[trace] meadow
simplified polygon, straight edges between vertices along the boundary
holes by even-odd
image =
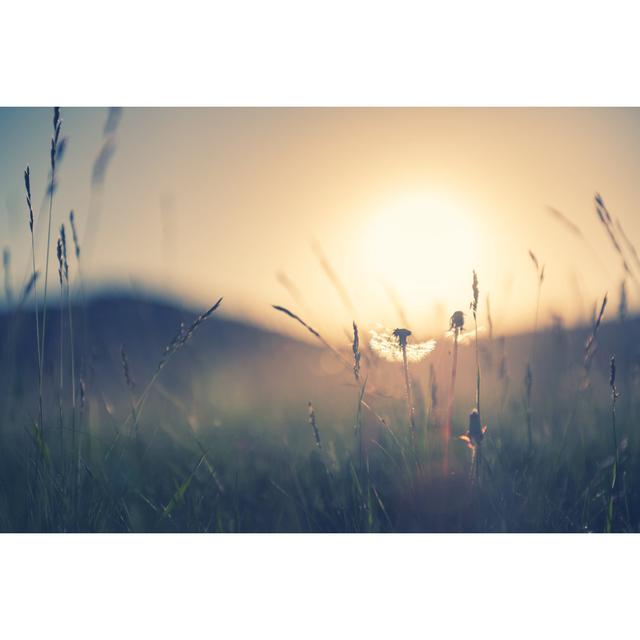
[[[56,169],[65,154],[62,120],[58,109],[54,112],[49,174],[44,210],[45,256],[37,255],[34,230],[39,228],[29,169],[24,172],[25,230],[32,237],[31,278],[15,293],[7,276],[11,255],[5,252],[6,309],[1,317],[0,531],[24,532],[637,532],[640,524],[640,465],[637,433],[640,323],[628,310],[626,287],[636,285],[633,275],[638,254],[598,194],[593,209],[618,255],[624,274],[616,291],[602,292],[588,325],[567,328],[558,316],[551,325],[539,321],[538,311],[545,284],[544,265],[530,252],[532,278],[538,283],[532,332],[509,336],[495,334],[481,273],[469,272],[468,298],[449,311],[450,320],[435,337],[404,323],[385,329],[354,321],[340,341],[325,337],[289,298],[263,312],[281,316],[296,339],[222,317],[226,292],[216,294],[207,310],[193,311],[166,300],[114,291],[87,292],[82,279],[83,249],[78,228],[82,221],[72,213],[60,228],[52,227],[57,184]],[[93,179],[99,187],[110,158],[107,145],[94,164]],[[573,224],[556,210],[557,224]]]

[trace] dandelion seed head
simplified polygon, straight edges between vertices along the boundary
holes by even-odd
[[[466,330],[464,322],[465,322],[464,313],[461,311],[457,311],[450,317],[450,329],[443,334],[452,341],[456,341],[460,344],[466,344],[474,338],[476,329],[470,330]],[[485,326],[478,326],[477,329],[478,334],[485,332]]]
[[[456,330],[454,329],[463,330],[464,328],[464,322],[465,320],[463,311],[455,311],[452,315],[450,319],[450,330]]]
[[[430,340],[418,343],[407,343],[407,339],[412,333],[406,329],[396,329],[392,331],[385,329],[371,330],[370,347],[378,356],[390,362],[403,362],[403,347],[406,352],[406,357],[409,362],[418,362],[424,359],[435,348],[436,344],[435,340]]]
[[[359,335],[358,328],[355,321],[353,321],[353,339],[352,348],[354,356],[354,363],[353,370],[356,381],[359,382],[360,369],[360,365],[361,355],[359,345]]]

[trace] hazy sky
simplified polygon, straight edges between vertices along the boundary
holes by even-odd
[[[90,195],[92,165],[101,145],[107,109],[62,109],[63,132],[69,139],[54,203],[54,229],[74,208],[83,241],[83,277],[91,282],[146,286],[203,306],[224,294],[224,311],[283,330],[294,328],[268,306],[274,302],[296,310],[326,331],[339,335],[354,315],[361,324],[399,324],[389,288],[402,303],[410,324],[420,335],[441,330],[452,310],[469,308],[472,269],[479,273],[482,303],[489,292],[496,331],[512,331],[534,324],[536,275],[528,254],[530,248],[546,266],[540,320],[547,323],[554,312],[571,321],[589,316],[593,302],[607,291],[616,305],[623,269],[595,215],[593,196],[598,190],[633,242],[640,241],[640,110],[613,109],[125,109],[115,137],[116,147],[101,194]],[[30,251],[22,172],[30,164],[34,197],[38,209],[46,186],[52,111],[40,109],[1,109],[0,114],[0,201],[2,245],[11,248],[14,286],[22,284],[28,273]],[[349,310],[327,278],[311,245],[316,241],[344,285],[355,311]],[[582,229],[584,240],[550,217],[546,205],[555,206]],[[281,269],[303,297],[296,302],[275,276]],[[42,268],[46,227],[44,212],[39,230],[39,262]],[[629,302],[636,307],[639,287],[628,281]]]

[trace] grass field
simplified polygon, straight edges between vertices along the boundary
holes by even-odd
[[[637,393],[637,365],[630,356],[639,332],[636,320],[600,326],[599,348],[587,372],[582,357],[588,331],[548,330],[537,335],[538,351],[528,398],[523,355],[532,335],[508,339],[509,350],[486,339],[481,343],[482,409],[488,429],[472,450],[459,438],[469,430],[468,410],[475,405],[475,359],[473,343],[461,346],[449,452],[449,473],[443,473],[448,373],[453,347],[445,341],[430,356],[437,366],[409,363],[415,433],[407,409],[401,363],[383,363],[361,342],[359,384],[348,367],[349,349],[336,353],[221,319],[206,319],[182,345],[163,354],[161,334],[165,331],[167,345],[185,311],[148,302],[109,298],[73,311],[76,327],[87,317],[95,329],[86,340],[94,346],[90,363],[83,356],[83,339],[76,338],[78,384],[75,408],[69,383],[69,348],[65,349],[62,396],[59,381],[59,342],[53,339],[45,357],[51,361],[45,379],[43,427],[38,423],[37,358],[32,344],[34,312],[4,316],[3,328],[20,354],[3,353],[4,408],[0,476],[0,526],[3,531],[353,531],[636,531],[638,526]],[[614,450],[609,352],[619,352],[616,375],[616,443]],[[328,354],[345,368],[329,374],[321,372]],[[51,307],[51,334],[59,333],[59,309]],[[123,359],[120,339],[133,346]],[[147,332],[135,341],[136,330]]]

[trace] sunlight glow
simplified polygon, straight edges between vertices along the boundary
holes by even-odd
[[[420,194],[397,198],[383,206],[371,216],[364,239],[367,252],[368,268],[372,276],[381,280],[393,288],[409,310],[436,304],[444,304],[447,308],[460,306],[469,296],[472,269],[477,268],[478,250],[481,240],[468,208],[452,199],[433,194]]]

